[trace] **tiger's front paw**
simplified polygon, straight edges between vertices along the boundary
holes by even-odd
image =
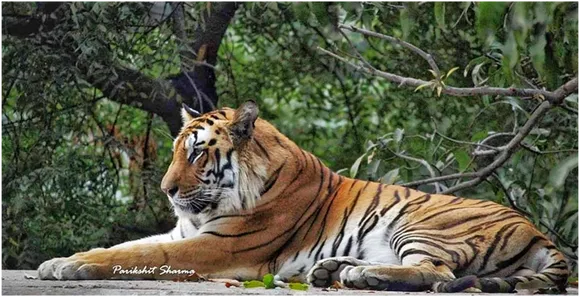
[[[44,280],[85,280],[104,279],[108,278],[108,266],[96,261],[95,256],[102,256],[102,252],[106,249],[98,249],[87,252],[79,253],[67,258],[56,258],[46,261],[40,265],[37,271],[39,279]]]
[[[377,277],[371,273],[370,274],[367,266],[348,266],[340,272],[340,280],[342,284],[349,288],[363,289],[382,290],[387,288],[386,284],[386,280],[382,280]]]
[[[316,287],[328,287],[332,285],[335,281],[340,281],[340,275],[344,268],[350,266],[367,265],[370,263],[365,261],[359,260],[353,257],[335,257],[331,258],[327,258],[319,261],[312,267],[307,276],[307,281],[311,284]]]

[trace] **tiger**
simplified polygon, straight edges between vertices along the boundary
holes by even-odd
[[[202,114],[186,105],[182,107],[183,126],[173,143],[172,160],[161,182],[161,189],[167,196],[178,219],[175,229],[168,233],[127,242],[108,248],[97,248],[68,257],[51,259],[41,264],[37,271],[40,279],[60,280],[111,279],[166,279],[170,276],[159,271],[143,270],[133,274],[115,274],[112,267],[157,267],[167,265],[176,270],[193,270],[205,278],[223,278],[241,280],[256,280],[269,273],[274,275],[277,283],[306,282],[315,287],[341,286],[356,289],[404,291],[460,292],[472,290],[484,292],[513,292],[526,289],[552,289],[565,293],[569,271],[565,257],[546,236],[536,229],[532,223],[515,210],[490,201],[427,193],[397,185],[389,185],[345,177],[334,172],[312,154],[302,149],[265,120],[258,117],[258,104],[248,100],[236,109],[223,108]]]

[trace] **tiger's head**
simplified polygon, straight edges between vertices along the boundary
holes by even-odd
[[[166,193],[178,216],[195,217],[199,214],[224,214],[246,209],[251,209],[258,198],[263,187],[266,174],[266,167],[254,165],[261,164],[260,155],[247,153],[249,144],[252,138],[258,118],[258,108],[255,102],[248,101],[235,110],[226,108],[207,113],[202,115],[184,104],[182,110],[183,126],[173,145],[173,159],[162,181],[161,186],[162,191]]]

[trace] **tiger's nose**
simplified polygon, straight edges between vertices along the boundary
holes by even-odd
[[[175,195],[178,191],[178,187],[174,187],[172,188],[166,188],[162,189],[165,193],[171,197],[175,196]]]

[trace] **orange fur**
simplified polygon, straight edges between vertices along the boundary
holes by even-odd
[[[209,175],[204,164],[230,164],[238,174],[248,175],[244,181],[256,184],[262,191],[248,206],[246,196],[241,209],[223,208],[219,201],[190,216],[195,217],[200,233],[191,238],[168,242],[143,244],[80,253],[63,261],[92,278],[113,278],[110,267],[114,265],[133,266],[151,266],[170,265],[176,269],[194,269],[199,273],[212,277],[256,279],[267,273],[279,274],[285,280],[293,279],[306,280],[308,269],[315,267],[308,276],[310,281],[317,282],[316,277],[311,277],[328,257],[351,256],[361,260],[384,264],[353,268],[349,277],[370,274],[382,285],[387,286],[388,279],[406,283],[402,288],[421,289],[432,286],[443,291],[458,287],[455,278],[472,275],[483,277],[470,285],[485,291],[503,290],[510,291],[531,281],[515,275],[524,269],[535,271],[534,280],[542,280],[542,286],[565,287],[568,272],[564,258],[551,242],[526,219],[512,209],[487,201],[466,199],[443,195],[433,195],[402,187],[346,178],[334,173],[311,154],[302,150],[265,120],[255,120],[251,137],[236,147],[232,138],[232,120],[243,111],[224,108],[196,118],[187,118],[175,144],[173,159],[161,184],[163,190],[179,189],[179,193],[202,187]],[[186,139],[194,133],[209,133],[197,150],[204,151],[192,164]],[[165,278],[157,274],[131,277]],[[371,288],[376,280],[369,279],[366,284]],[[397,257],[387,257],[387,249]],[[382,244],[385,251],[384,260],[381,255]],[[180,193],[169,199],[179,199]]]

